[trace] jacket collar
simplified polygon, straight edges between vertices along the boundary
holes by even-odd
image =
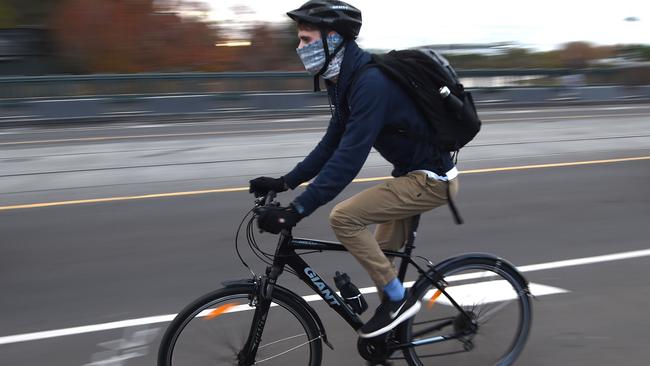
[[[346,94],[357,70],[371,61],[371,55],[367,52],[361,49],[353,39],[345,44],[345,51],[337,84],[328,83],[328,91],[335,86],[338,88],[337,92],[339,98],[343,98]]]

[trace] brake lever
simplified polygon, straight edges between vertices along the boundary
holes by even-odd
[[[272,191],[268,191],[268,192],[265,199],[265,206],[269,206],[272,205],[277,195],[277,193],[276,192],[271,190]]]

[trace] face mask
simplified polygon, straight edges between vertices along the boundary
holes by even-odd
[[[344,55],[345,47],[342,47],[332,60],[331,60],[329,65],[325,72],[322,75],[322,77],[329,80],[338,76],[340,72],[340,70]]]
[[[311,75],[315,75],[321,70],[325,63],[326,59],[325,51],[323,45],[322,38],[304,47],[296,50],[306,69]],[[344,52],[344,46],[330,62],[327,69],[322,76],[327,79],[333,78],[339,74]],[[334,33],[327,36],[328,47],[331,54],[344,40],[339,34]]]

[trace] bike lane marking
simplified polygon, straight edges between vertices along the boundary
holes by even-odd
[[[4,345],[16,343],[34,341],[52,338],[111,330],[159,323],[170,322],[177,314],[170,314],[134,319],[53,330],[12,335],[0,337],[0,345]],[[632,251],[596,256],[557,261],[521,266],[517,268],[522,273],[578,266],[646,257],[650,257],[650,248],[641,250]],[[539,296],[569,292],[567,290],[539,284],[530,284],[533,295]],[[486,277],[484,271],[451,277],[456,281]],[[319,301],[323,299],[317,295],[302,296],[307,302]],[[373,293],[377,291],[375,287],[367,287],[359,290],[363,293]],[[502,301],[503,297],[500,293],[493,296],[492,301]],[[230,310],[232,311],[240,311],[244,310],[245,305]],[[207,315],[210,311],[205,311],[199,315]],[[413,282],[408,282],[405,286],[412,286]],[[466,286],[473,286],[476,284],[470,284]],[[461,288],[466,285],[457,287]]]
[[[27,204],[4,206],[0,206],[0,211],[40,208],[95,203],[99,203],[161,198],[209,194],[235,192],[245,192],[250,189],[247,187],[237,187],[235,188],[228,188],[205,190],[152,194],[133,196],[113,197],[89,199],[39,203]],[[605,164],[650,160],[650,156],[633,157],[599,160],[583,161],[530,165],[494,168],[478,169],[460,171],[460,174],[474,174],[537,169],[590,165]],[[387,176],[382,177],[360,178],[352,180],[353,183],[362,183],[392,179],[393,177]],[[310,183],[304,183],[300,186],[306,186]]]

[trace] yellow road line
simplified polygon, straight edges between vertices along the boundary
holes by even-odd
[[[498,168],[480,169],[471,170],[460,172],[463,174],[482,173],[506,171],[520,170],[537,169],[545,168],[564,167],[585,165],[589,165],[613,163],[636,161],[650,160],[650,156],[641,156],[639,157],[633,157],[601,160],[583,161],[576,162],[558,163],[544,164],[520,166]]]
[[[572,162],[531,165],[495,168],[479,169],[460,171],[460,174],[469,174],[486,173],[506,171],[523,170],[560,167],[601,164],[646,160],[650,160],[650,156],[642,156],[640,157],[634,157],[613,159],[586,161]],[[386,180],[393,177],[387,176],[386,177],[362,178],[353,180],[353,182],[358,183]]]
[[[229,188],[206,190],[153,194],[134,196],[113,197],[92,199],[64,201],[6,206],[0,206],[0,211],[60,206],[121,201],[160,198],[208,194],[234,192],[243,192],[248,191],[248,187],[239,187],[237,188]],[[473,174],[523,170],[589,165],[615,163],[648,160],[650,160],[650,156],[641,156],[639,157],[634,157],[600,160],[584,161],[561,163],[530,165],[495,168],[467,170],[459,172],[462,174]],[[360,183],[387,180],[393,178],[389,176],[384,177],[362,178],[353,180],[353,183]],[[306,186],[308,182],[301,185]]]
[[[153,194],[134,196],[112,197],[104,198],[77,200],[54,202],[29,204],[9,206],[0,206],[0,211],[5,210],[9,210],[35,208],[58,206],[73,205],[91,203],[99,203],[119,201],[133,200],[157,198],[173,197],[195,195],[199,195],[215,193],[220,193],[235,192],[248,191],[248,187],[244,188],[231,188],[207,190],[181,192],[177,192],[157,194]]]
[[[484,122],[519,122],[532,121],[555,120],[585,119],[601,118],[616,117],[634,117],[647,116],[649,113],[620,113],[622,114],[608,115],[607,114],[601,115],[583,115],[561,116],[548,116],[530,117],[512,118],[490,119],[483,119]]]

